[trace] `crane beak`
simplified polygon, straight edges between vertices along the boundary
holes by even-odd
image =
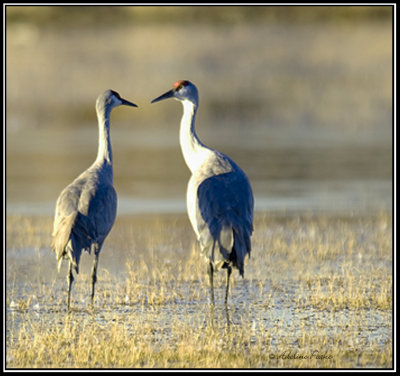
[[[153,103],[169,98],[173,97],[175,92],[174,90],[171,90],[158,97],[152,100],[151,103]]]
[[[138,107],[137,105],[129,101],[122,98],[120,98],[121,102],[121,105],[125,105],[134,107]]]

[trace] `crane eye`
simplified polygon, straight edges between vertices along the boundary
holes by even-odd
[[[174,90],[177,91],[183,88],[188,85],[188,81],[184,80],[180,81],[178,81],[172,86],[174,86]]]
[[[175,86],[174,84],[174,91],[178,91],[183,88],[184,85],[181,83],[180,83]]]
[[[120,98],[120,97],[119,93],[115,92],[117,91],[111,90],[112,94],[118,98]]]

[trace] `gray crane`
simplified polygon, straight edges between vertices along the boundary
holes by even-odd
[[[189,218],[201,247],[201,251],[208,259],[208,271],[210,284],[211,302],[214,306],[214,299],[213,276],[214,272],[222,268],[227,268],[225,300],[225,306],[228,301],[229,283],[232,267],[236,267],[243,278],[244,272],[244,260],[247,253],[250,257],[251,247],[251,242],[250,238],[253,231],[253,215],[254,201],[251,187],[248,178],[240,167],[226,155],[204,145],[199,139],[195,131],[195,118],[199,103],[198,90],[194,84],[185,80],[174,82],[172,90],[154,99],[151,103],[157,102],[169,98],[175,98],[183,104],[183,114],[180,125],[180,144],[184,159],[192,174],[187,186],[187,209]]]
[[[113,108],[122,105],[137,107],[137,105],[124,99],[116,92],[108,89],[97,98],[96,104],[99,132],[99,137],[97,158],[92,165],[63,190],[57,200],[53,230],[52,248],[56,255],[59,271],[64,258],[69,261],[69,269],[67,277],[68,285],[67,308],[70,309],[70,296],[72,283],[74,279],[73,272],[79,273],[79,263],[82,250],[89,252],[93,251],[95,256],[91,275],[92,281],[91,303],[93,307],[98,259],[104,241],[115,221],[117,206],[117,196],[113,184],[113,172],[112,153],[110,137],[110,115]]]

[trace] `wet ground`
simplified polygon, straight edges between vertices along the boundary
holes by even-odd
[[[8,233],[6,308],[7,345],[9,352],[8,363],[11,367],[22,336],[40,337],[40,331],[63,330],[67,322],[84,332],[95,325],[96,330],[108,330],[113,324],[122,325],[125,331],[137,334],[138,327],[145,326],[150,330],[144,343],[149,343],[155,350],[158,346],[171,348],[180,335],[181,325],[187,325],[200,331],[213,327],[218,331],[244,332],[250,336],[248,346],[258,348],[271,359],[287,351],[303,353],[317,350],[327,352],[334,358],[329,364],[356,367],[390,367],[389,363],[382,364],[376,358],[376,351],[387,352],[392,340],[391,217],[381,214],[372,218],[313,215],[303,216],[294,214],[285,218],[258,216],[253,241],[253,255],[247,262],[244,280],[235,271],[227,310],[223,305],[225,276],[222,270],[216,276],[216,305],[214,310],[210,305],[205,261],[198,258],[186,217],[180,215],[148,216],[141,221],[138,217],[126,216],[119,221],[104,246],[100,261],[94,309],[90,307],[90,269],[92,260],[89,255],[82,256],[81,271],[73,285],[71,311],[66,311],[66,264],[57,274],[54,256],[39,238],[29,240],[37,243],[38,247],[13,247],[13,242],[19,243],[17,230]],[[50,218],[30,221],[30,227],[46,228],[51,222]],[[274,363],[267,362],[262,366],[271,367]],[[290,363],[282,363],[281,367],[291,367]]]

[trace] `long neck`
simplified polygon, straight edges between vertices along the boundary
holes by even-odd
[[[186,163],[192,173],[201,165],[208,156],[211,150],[200,141],[195,131],[195,118],[197,110],[197,104],[187,100],[182,102],[183,106],[183,114],[180,126],[180,143],[182,152]]]
[[[108,165],[112,168],[112,151],[110,137],[110,111],[106,111],[105,109],[98,109],[97,112],[99,132],[98,149],[97,157],[95,162]]]

